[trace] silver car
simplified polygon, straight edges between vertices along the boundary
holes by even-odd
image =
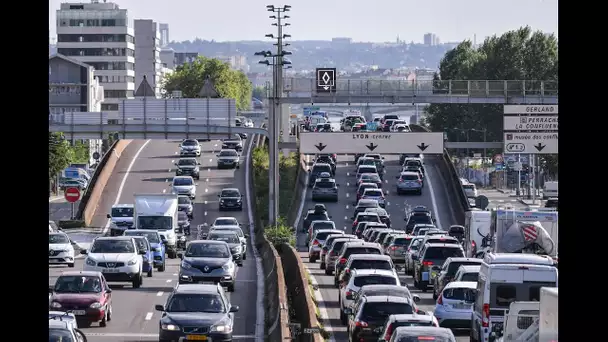
[[[419,174],[415,172],[401,172],[400,176],[397,177],[398,181],[396,185],[397,193],[399,195],[404,194],[409,192],[413,192],[421,196],[423,186],[422,181]]]
[[[317,178],[314,185],[312,189],[312,201],[328,200],[338,202],[338,185],[333,178]]]
[[[180,149],[180,157],[183,156],[193,156],[197,157],[201,155],[201,147],[199,142],[195,139],[186,139],[182,141],[183,142],[179,145]]]
[[[238,270],[233,258],[229,245],[225,241],[202,240],[190,241],[186,248],[185,253],[178,253],[178,257],[183,260],[181,261],[178,279],[180,284],[197,283],[220,283],[223,287],[227,287],[229,292],[234,292]]]
[[[222,142],[222,149],[233,149],[239,152],[243,151],[243,144],[241,136],[238,134],[234,134],[232,138],[224,139]]]
[[[395,263],[405,263],[406,253],[413,238],[412,235],[400,234],[395,236],[386,248],[386,252],[391,258]]]
[[[194,199],[196,195],[196,185],[193,178],[190,176],[175,176],[170,186],[172,187],[174,194],[180,195],[184,195],[190,197],[190,199]]]
[[[405,263],[405,275],[409,275],[413,274],[414,265],[414,261],[411,256],[417,255],[418,251],[422,245],[422,241],[424,238],[424,236],[415,236],[410,242],[410,244],[406,251],[404,255]]]

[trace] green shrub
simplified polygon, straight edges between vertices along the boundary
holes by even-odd
[[[294,247],[295,247],[296,243],[295,237],[290,227],[285,224],[285,219],[281,216],[277,225],[275,226],[267,226],[264,231],[265,236],[274,246],[276,248],[283,243],[287,243]]]

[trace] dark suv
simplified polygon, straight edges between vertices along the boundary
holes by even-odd
[[[219,196],[218,194],[219,200],[219,211],[226,210],[237,210],[242,211],[243,207],[242,200],[243,196],[237,188],[225,188],[221,190]]]
[[[307,211],[306,215],[303,222],[302,232],[307,232],[309,228],[312,221],[330,221],[331,217],[328,214],[324,206],[321,210],[320,207],[315,207],[315,209],[311,209]],[[335,227],[330,227],[333,228]]]
[[[329,173],[334,176],[334,172],[332,169],[331,165],[326,163],[315,163],[309,171],[309,187],[311,188],[314,186],[316,179],[320,177],[321,173]]]
[[[234,340],[232,335],[234,319],[234,313],[239,310],[239,306],[232,306],[220,285],[200,284],[181,284],[176,286],[168,298],[165,305],[155,305],[156,310],[162,312],[159,324],[159,341],[163,342],[183,340],[208,340],[228,342]]]
[[[177,167],[176,172],[176,176],[191,176],[198,181],[200,178],[200,170],[199,166],[202,164],[195,158],[180,158],[175,164]]]
[[[441,267],[448,258],[460,257],[464,257],[464,252],[462,247],[460,244],[448,243],[426,243],[420,250],[418,254],[418,259],[414,260],[414,286],[426,293],[428,285],[433,285],[434,278],[433,274],[438,275]]]
[[[383,327],[389,316],[397,314],[413,314],[415,311],[415,305],[412,299],[400,296],[363,296],[356,307],[344,309],[348,317],[348,323],[349,341],[370,342],[377,342],[380,337],[381,332],[377,328]]]

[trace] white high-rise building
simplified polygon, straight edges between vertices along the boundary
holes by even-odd
[[[97,0],[93,0],[89,3],[62,3],[57,11],[57,53],[64,55],[93,66],[95,70],[95,74],[104,90],[104,101],[100,109],[107,112],[118,111],[118,104],[120,100],[134,97],[135,83],[135,52],[133,23],[129,19],[127,9],[120,9],[116,3],[101,3]]]
[[[138,19],[134,21],[134,28],[136,45],[135,50],[135,85],[137,90],[145,75],[148,82],[154,91],[156,97],[160,97],[160,87],[163,67],[160,56],[161,49],[160,40],[159,24],[152,20],[144,19]]]

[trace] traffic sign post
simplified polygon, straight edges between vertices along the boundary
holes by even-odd
[[[388,154],[443,154],[444,146],[443,132],[421,133],[408,133],[360,132],[353,133],[349,132],[324,133],[308,132],[302,132],[300,135],[300,153],[307,154],[327,153],[346,154],[371,153]]]
[[[81,196],[81,192],[79,188],[75,187],[69,187],[64,190],[64,197],[66,201],[71,203],[71,220],[75,219],[75,203],[79,200]]]

